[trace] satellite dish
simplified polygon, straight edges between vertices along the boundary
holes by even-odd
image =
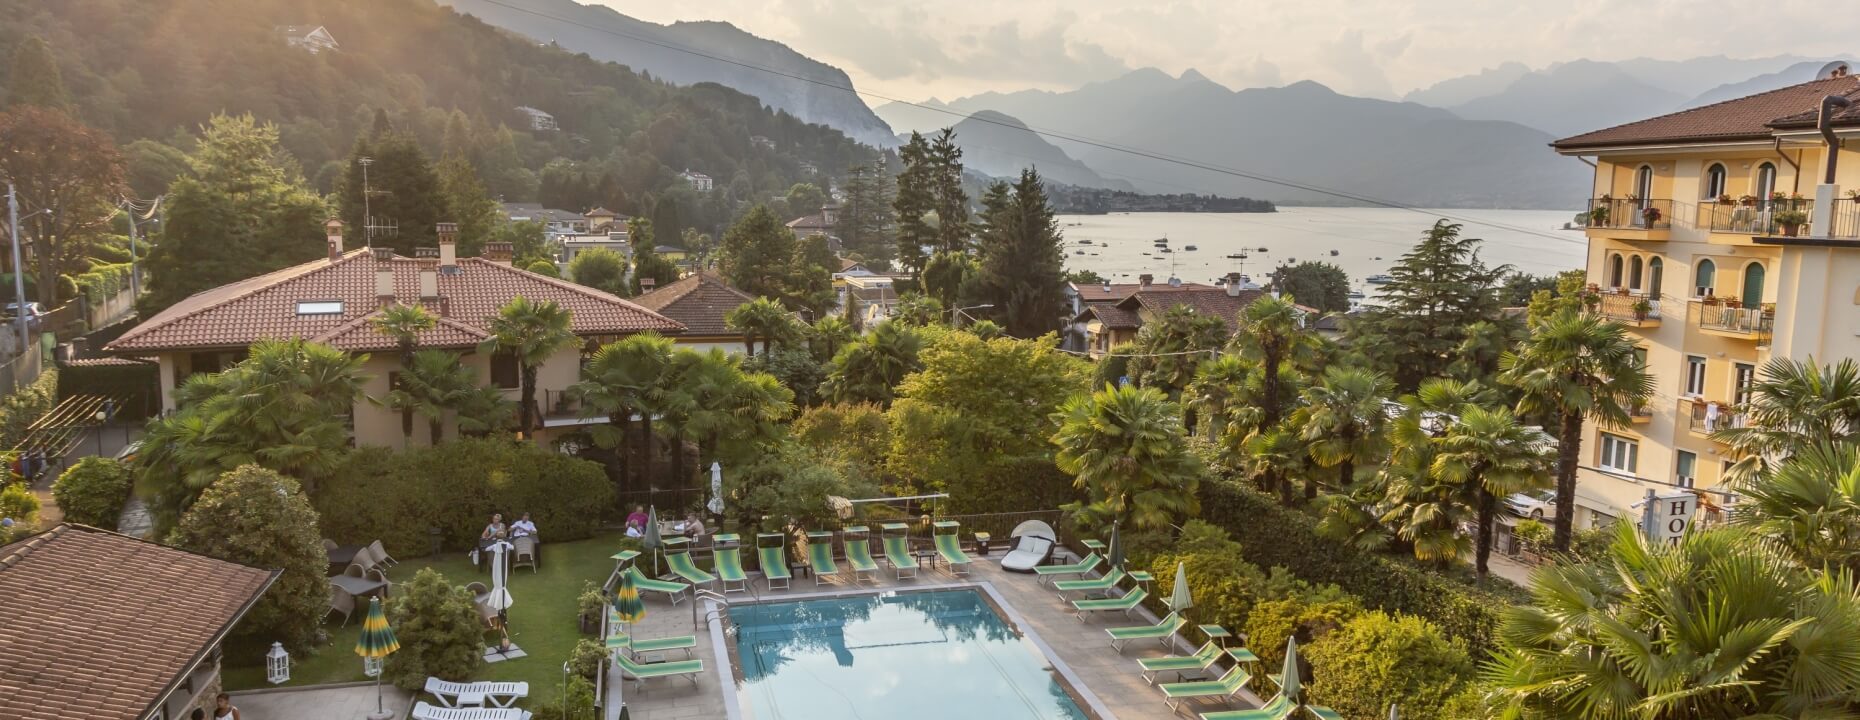
[[[1815,77],[1816,80],[1822,80],[1834,78],[1847,77],[1852,73],[1849,61],[1834,61],[1826,64],[1818,71]]]

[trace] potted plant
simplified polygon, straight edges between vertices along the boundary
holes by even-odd
[[[1720,194],[1716,200],[1719,205],[1732,205],[1734,201],[1731,195],[1725,194]]]
[[[1655,225],[1662,219],[1662,211],[1657,207],[1649,206],[1641,210],[1641,214],[1645,224],[1650,227]]]
[[[1636,301],[1632,307],[1633,312],[1637,321],[1645,321],[1653,308],[1651,304],[1647,299],[1643,298]]]
[[[1708,289],[1702,301],[1705,305],[1711,306],[1715,306],[1719,304],[1719,299],[1717,299],[1711,290]]]
[[[1739,197],[1739,204],[1746,206],[1754,206],[1757,201],[1757,196],[1746,194]]]
[[[1591,208],[1588,214],[1589,218],[1589,225],[1594,226],[1604,225],[1608,222],[1609,216],[1609,205],[1604,202],[1597,204]]]
[[[1629,295],[1629,289],[1625,287],[1619,287],[1615,288],[1615,292],[1618,296],[1622,296],[1624,297]]]
[[[1781,227],[1783,236],[1795,236],[1802,225],[1806,223],[1808,218],[1804,212],[1797,210],[1788,210],[1775,213],[1774,220]]]
[[[1724,305],[1729,309],[1740,309],[1742,305],[1741,299],[1735,298],[1728,298],[1724,300]]]

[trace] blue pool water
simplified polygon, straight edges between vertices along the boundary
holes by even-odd
[[[744,605],[730,610],[738,629],[737,642],[746,684],[743,695],[754,720],[808,719],[941,720],[1085,720],[1087,716],[1063,690],[1057,674],[1035,646],[1015,633],[975,589]]]

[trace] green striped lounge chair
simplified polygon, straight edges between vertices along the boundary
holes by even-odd
[[[1204,699],[1216,699],[1224,702],[1241,692],[1250,678],[1250,674],[1237,663],[1218,679],[1201,681],[1170,683],[1157,686],[1164,692],[1166,706],[1179,712],[1179,706],[1189,700]]]
[[[648,663],[639,663],[625,653],[616,653],[614,657],[615,664],[622,672],[624,677],[631,678],[642,687],[647,679],[661,677],[685,676],[696,684],[698,674],[703,672],[704,666],[702,659],[690,659],[679,661]]]
[[[808,533],[808,557],[815,585],[818,586],[826,576],[837,575],[839,571],[833,552],[832,539],[833,533],[829,531],[813,531]]]
[[[1258,709],[1234,710],[1199,714],[1203,720],[1288,720],[1298,709],[1298,704],[1280,693]],[[1339,717],[1332,712],[1332,717]]]
[[[1336,711],[1328,707],[1309,705],[1304,705],[1303,708],[1310,714],[1319,720],[1343,720],[1343,716]]]
[[[716,573],[721,582],[721,587],[726,594],[733,592],[742,592],[747,590],[748,578],[743,566],[740,552],[741,548],[736,546],[714,549],[713,558]]]
[[[1093,593],[1107,594],[1118,586],[1127,576],[1122,568],[1112,568],[1109,572],[1097,578],[1054,582],[1054,587],[1058,594],[1061,602],[1067,601],[1066,592],[1083,592],[1089,595]]]
[[[956,521],[940,521],[933,523],[934,544],[940,558],[953,575],[967,575],[971,560],[959,547],[959,531],[960,523]]]
[[[1039,583],[1045,583],[1048,578],[1064,575],[1085,575],[1095,570],[1104,560],[1094,550],[1079,562],[1066,565],[1040,566],[1034,568]]]
[[[640,590],[642,594],[653,592],[664,593],[674,606],[678,603],[689,590],[691,586],[682,582],[659,580],[646,577],[636,566],[629,566],[623,572],[631,575],[636,588]]]
[[[1162,618],[1156,625],[1113,628],[1107,628],[1113,648],[1121,653],[1123,644],[1135,640],[1156,639],[1166,646],[1180,628],[1185,624],[1179,614],[1173,612]]]
[[[683,650],[687,659],[691,658],[691,654],[697,643],[696,637],[691,635],[649,639],[641,639],[619,630],[613,630],[604,640],[604,647],[611,652],[626,651],[636,656],[640,653]]]
[[[919,562],[909,551],[908,525],[904,523],[886,523],[881,526],[884,553],[887,561],[894,568],[894,578],[915,577]]]
[[[1128,616],[1148,595],[1147,590],[1139,587],[1119,597],[1113,598],[1078,600],[1072,603],[1077,611],[1077,616],[1082,623],[1085,619],[1086,614],[1101,612],[1123,612]]]
[[[1194,654],[1183,656],[1171,656],[1139,659],[1138,663],[1146,680],[1152,684],[1166,672],[1175,672],[1178,681],[1185,679],[1190,672],[1206,676],[1223,654],[1215,640],[1209,639]]]
[[[697,567],[691,552],[687,551],[669,553],[666,557],[667,565],[675,575],[695,586],[701,587],[717,581],[716,576]]]
[[[771,590],[776,589],[779,582],[779,589],[789,589],[791,573],[785,557],[784,546],[786,542],[786,536],[780,533],[766,533],[758,535],[758,558],[761,569]]]
[[[846,527],[842,532],[842,541],[849,564],[854,572],[856,583],[862,575],[867,575],[876,583],[880,569],[870,552],[869,537],[869,529],[862,526]]]

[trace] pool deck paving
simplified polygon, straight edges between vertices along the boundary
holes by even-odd
[[[1261,700],[1249,690],[1226,702],[1190,703],[1177,715],[1166,707],[1162,693],[1142,678],[1136,658],[1192,653],[1195,649],[1177,637],[1174,649],[1152,641],[1127,643],[1121,653],[1111,647],[1105,628],[1155,623],[1158,618],[1143,608],[1126,618],[1122,613],[1098,614],[1081,623],[1069,603],[1062,603],[1053,589],[1039,583],[1035,575],[1006,572],[999,567],[1000,551],[989,557],[975,557],[968,576],[952,576],[939,562],[934,569],[926,565],[915,578],[893,579],[888,565],[877,584],[868,579],[855,584],[847,570],[816,587],[812,579],[796,575],[789,590],[768,590],[759,575],[752,575],[756,591],[754,598],[739,593],[730,595],[731,602],[769,601],[828,592],[903,590],[986,584],[1021,618],[1022,626],[1064,664],[1097,702],[1099,720],[1139,720],[1147,718],[1196,717],[1195,713],[1260,706]],[[643,687],[632,681],[618,682],[618,670],[610,672],[607,718],[616,718],[623,698],[634,720],[681,720],[744,717],[735,700],[736,686],[723,680],[717,653],[726,645],[710,629],[722,626],[705,620],[711,602],[698,598],[695,624],[690,599],[672,608],[659,593],[647,598],[647,614],[635,631],[642,639],[693,634],[699,641],[693,656],[704,660],[705,670],[694,683],[684,678],[660,678],[647,681]],[[683,659],[683,652],[674,652],[661,659]]]

